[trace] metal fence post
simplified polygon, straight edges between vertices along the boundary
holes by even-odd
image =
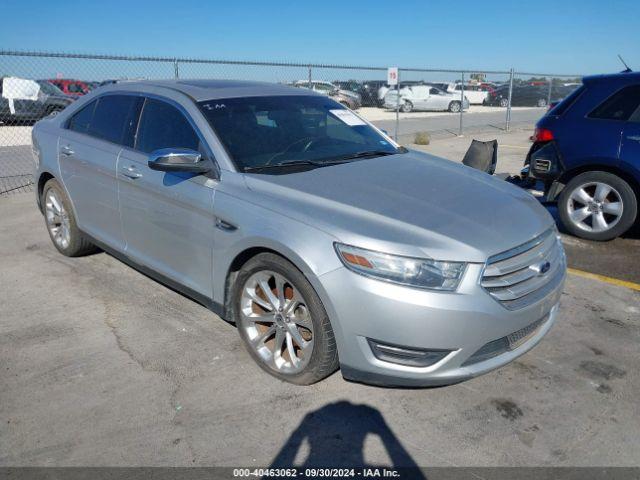
[[[177,79],[179,78],[179,71],[178,60],[176,59],[174,59],[174,78]]]
[[[312,68],[310,64],[308,67],[308,88],[311,89],[312,89]]]
[[[395,132],[394,139],[397,144],[398,140],[399,130],[399,118],[400,96],[400,69],[398,69],[397,81],[396,86],[397,99],[396,104],[396,115]]]
[[[463,135],[463,121],[464,99],[464,83],[465,79],[464,72],[465,71],[461,72],[461,88],[460,103],[459,126],[459,133],[458,137]]]
[[[547,107],[549,104],[550,106],[551,100],[553,79],[553,77],[549,77],[548,86]]]
[[[511,107],[513,87],[514,74],[514,70],[512,67],[510,70],[509,88],[508,97],[508,101],[506,117],[506,131],[510,131],[511,113]]]

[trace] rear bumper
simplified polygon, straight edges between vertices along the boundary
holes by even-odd
[[[544,183],[544,198],[546,202],[551,202],[555,201],[564,186],[559,180],[566,170],[562,157],[555,141],[543,143],[534,143],[531,147],[527,155],[525,162],[525,168],[527,168],[527,177],[534,182],[541,181]]]
[[[565,170],[559,150],[555,141],[551,141],[543,143],[537,142],[532,145],[528,153],[525,161],[525,165],[529,165],[529,171],[528,176],[537,180],[541,180],[549,184],[561,177]]]

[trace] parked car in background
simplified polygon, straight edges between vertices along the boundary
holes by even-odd
[[[549,102],[549,96],[552,102],[557,102],[564,98],[576,88],[574,85],[565,86],[563,85],[553,85],[550,93],[548,85],[514,85],[512,95],[512,106],[523,106],[546,107]],[[489,92],[485,105],[505,107],[508,105],[509,89],[509,84],[498,86],[495,90]]]
[[[468,84],[464,85],[464,89],[462,83],[456,83],[454,84],[449,84],[447,91],[460,95],[461,91],[464,90],[464,96],[468,99],[470,104],[476,104],[480,105],[484,104],[493,88],[486,86],[475,84]]]
[[[36,198],[53,244],[63,256],[81,256],[100,248],[210,308],[235,325],[250,356],[262,369],[281,380],[304,385],[320,381],[340,367],[344,378],[389,386],[447,385],[469,379],[509,363],[538,344],[555,323],[566,273],[565,255],[551,216],[528,192],[481,172],[420,152],[408,151],[352,112],[325,95],[281,85],[223,80],[142,81],[105,86],[82,98],[60,114],[37,123],[33,130]],[[45,264],[42,273],[55,289],[57,277]],[[133,309],[138,300],[135,293],[122,297]],[[239,367],[236,381],[250,381]]]
[[[83,81],[68,79],[49,79],[48,81],[58,88],[64,93],[68,95],[79,96],[86,95],[91,89],[88,83]]]
[[[391,87],[385,83],[378,89],[378,93],[377,93],[379,101],[382,104],[379,106],[384,106],[384,99],[387,93],[391,90],[395,90],[396,86]],[[398,86],[399,89],[412,86],[421,85],[427,84],[423,81],[402,81]]]
[[[460,109],[469,109],[469,100],[465,97],[463,102],[460,101],[460,95],[444,91],[432,86],[424,85],[417,85],[415,86],[400,88],[400,110],[405,113],[417,110],[438,110],[454,112],[460,112]],[[389,90],[385,96],[384,101],[384,108],[395,109],[398,101],[398,92],[395,90]]]
[[[60,111],[73,102],[73,98],[63,94],[60,90],[46,81],[39,81],[9,77],[0,78],[0,122],[9,125],[27,124],[32,123],[46,116]],[[6,83],[4,78],[9,79]]]
[[[583,238],[600,241],[609,240],[623,234],[637,221],[638,203],[640,196],[640,73],[621,73],[617,74],[585,77],[582,85],[552,109],[537,123],[532,145],[526,160],[529,178],[544,181],[546,201],[557,202],[561,223],[570,233]]]
[[[40,85],[42,94],[41,101],[43,102],[45,115],[54,114],[59,112],[75,101],[77,97],[65,94],[55,86],[46,80],[39,80],[36,82]]]
[[[345,106],[353,110],[360,108],[361,104],[361,98],[359,94],[351,91],[342,89],[330,82],[326,81],[312,80],[313,81],[304,80],[300,80],[293,83],[294,86],[300,88],[305,88],[321,94],[329,96]]]
[[[384,86],[386,86],[386,80],[369,80],[367,81],[362,81],[360,93],[362,98],[362,105],[366,107],[382,107],[384,103],[383,98],[378,98],[378,90]]]

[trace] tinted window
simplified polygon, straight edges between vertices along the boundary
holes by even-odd
[[[80,110],[69,120],[68,127],[70,130],[82,133],[86,133],[88,131],[89,125],[93,117],[94,112],[96,105],[98,101],[94,100]]]
[[[176,108],[165,102],[153,99],[147,99],[144,105],[138,129],[136,148],[146,153],[150,153],[155,150],[163,148],[187,148],[198,151],[200,146],[199,138],[191,125],[184,115]]]
[[[126,133],[130,131],[135,121],[135,109],[140,97],[128,95],[107,95],[99,98],[93,117],[90,123],[88,133],[98,138],[115,143],[129,145],[131,144],[127,137]]]
[[[640,85],[635,85],[621,89],[606,100],[590,113],[588,117],[593,118],[614,120],[627,121],[638,107],[640,104]]]
[[[564,114],[576,101],[582,94],[585,90],[584,84],[577,89],[572,92],[549,112],[549,115],[554,115],[559,116]]]

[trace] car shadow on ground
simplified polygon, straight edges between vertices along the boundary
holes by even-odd
[[[388,425],[379,411],[371,406],[354,404],[344,400],[329,404],[307,414],[290,436],[272,462],[271,468],[289,468],[293,466],[305,468],[390,468],[407,468],[411,470],[413,478],[425,478],[417,468],[417,464],[403,446]],[[366,461],[364,451],[365,441],[369,435],[377,436],[391,461],[391,465],[374,465]],[[295,460],[306,451],[309,451],[302,463]]]

